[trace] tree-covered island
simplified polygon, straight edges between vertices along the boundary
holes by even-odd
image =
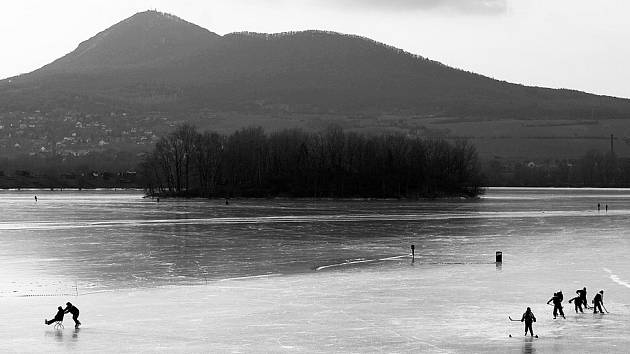
[[[426,140],[397,134],[367,135],[344,131],[338,127],[329,127],[319,132],[308,132],[294,129],[267,133],[260,127],[243,128],[229,135],[212,132],[200,132],[191,125],[181,125],[173,132],[161,138],[142,164],[141,171],[148,196],[159,196],[221,198],[240,197],[355,198],[411,198],[434,197],[474,197],[483,192],[480,166],[475,148],[463,140],[451,143],[444,140]]]

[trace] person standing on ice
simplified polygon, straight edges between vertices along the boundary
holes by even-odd
[[[579,290],[576,291],[581,299],[582,305],[583,305],[585,309],[589,309],[587,298],[587,291],[585,286],[583,289]]]
[[[537,321],[530,307],[527,307],[526,311],[522,316],[521,322],[525,322],[525,335],[527,335],[529,329],[530,336],[534,336],[532,327],[532,323]]]
[[[72,305],[69,301],[65,304],[67,305],[65,309],[64,308],[64,313],[71,313],[73,317],[73,319],[75,323],[75,328],[78,328],[81,324],[81,323],[78,319],[79,314],[79,310],[76,306]]]
[[[563,296],[561,291],[557,293],[554,293],[554,296],[546,303],[548,304],[553,301],[554,307],[553,314],[555,320],[557,317],[558,312],[562,317],[566,319],[565,315],[564,315],[561,303],[563,299]]]
[[[603,297],[604,291],[602,290],[600,290],[600,292],[596,294],[593,300],[593,306],[594,312],[592,313],[598,313],[598,308],[600,313],[603,313],[602,309],[603,301]]]
[[[581,313],[583,313],[582,304],[582,299],[578,291],[575,292],[579,295],[569,300],[569,303],[572,303],[574,300],[575,302],[574,304],[575,308],[575,312],[578,313],[578,309]]]

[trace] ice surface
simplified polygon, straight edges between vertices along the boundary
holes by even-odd
[[[0,299],[8,319],[0,328],[0,352],[74,351],[79,352],[457,352],[625,352],[629,351],[630,296],[629,223],[630,190],[544,190],[496,189],[479,201],[402,202],[398,201],[233,201],[228,208],[215,201],[159,202],[141,199],[138,194],[80,193],[38,193],[39,204],[32,202],[33,191],[0,193],[3,220],[0,224]],[[598,289],[605,289],[605,303],[610,315],[576,314],[567,302],[577,288],[587,287],[590,300]],[[41,321],[54,315],[56,307],[70,300],[81,309],[82,328],[74,331],[71,317],[65,318],[66,329],[57,332]],[[533,328],[539,339],[523,338],[523,324],[509,321],[507,316],[519,317],[529,305],[538,319]],[[551,307],[544,304],[557,289],[564,291],[566,320],[552,320]],[[499,268],[493,263],[495,250],[503,251],[504,264]],[[407,256],[410,243],[416,244],[416,263]],[[198,222],[229,218],[238,222]],[[280,217],[301,219],[295,222],[282,221]],[[108,227],[91,225],[104,220]],[[41,225],[32,229],[19,225]]]
[[[455,352],[505,352],[527,350],[545,352],[628,352],[628,306],[622,302],[622,289],[615,287],[603,277],[600,281],[611,294],[606,300],[611,315],[575,315],[567,309],[567,320],[551,320],[550,308],[544,305],[548,290],[558,285],[542,271],[533,282],[528,271],[520,271],[506,265],[498,272],[491,265],[428,266],[422,268],[405,264],[392,264],[374,267],[267,278],[213,282],[207,285],[117,291],[68,297],[2,298],[10,319],[0,329],[0,337],[12,339],[0,342],[0,352],[73,350],[79,352],[209,352]],[[40,323],[43,315],[52,315],[56,306],[69,300],[80,307],[83,327],[74,331],[70,317],[65,319],[66,329],[57,331]],[[530,304],[538,319],[534,329],[541,339],[522,338],[522,324],[507,321],[507,315],[518,316]],[[568,282],[567,288],[578,287],[574,282]]]

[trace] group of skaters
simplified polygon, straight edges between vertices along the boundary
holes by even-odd
[[[586,286],[582,289],[576,290],[577,296],[569,300],[569,303],[574,303],[576,313],[584,313],[583,307],[588,310],[592,308],[588,306]],[[554,319],[556,319],[558,314],[564,318],[566,318],[564,314],[562,305],[563,297],[562,291],[557,291],[559,292],[553,294],[555,295],[546,303],[548,304],[553,303],[554,307],[553,312]],[[593,305],[593,313],[605,313],[602,309],[603,303],[603,297],[604,291],[600,290],[595,296],[592,301]]]
[[[582,289],[576,290],[576,296],[569,300],[569,302],[574,304],[576,313],[584,313],[584,309],[593,309],[593,314],[607,312],[603,302],[603,297],[604,291],[600,290],[595,296],[592,301],[593,307],[588,306],[586,286]],[[563,309],[562,302],[564,299],[562,291],[557,291],[547,303],[548,304],[553,303],[553,317],[555,320],[559,314],[562,318],[566,319]],[[537,321],[529,306],[526,311],[522,316],[521,321],[525,323],[525,336],[529,332],[531,336],[534,336],[532,326],[533,322]]]
[[[79,309],[68,301],[65,309],[60,306],[58,307],[58,311],[53,319],[49,320],[45,319],[45,324],[50,325],[56,322],[62,322],[65,314],[70,312],[75,323],[75,328],[77,328],[82,324],[78,319],[79,313]]]

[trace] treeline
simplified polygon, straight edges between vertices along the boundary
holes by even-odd
[[[104,152],[92,152],[83,156],[20,156],[12,158],[0,157],[0,188],[33,188],[54,189],[77,188],[85,189],[96,188],[142,188],[143,184],[140,179],[136,170],[142,159],[136,154],[126,152],[106,151]]]
[[[443,140],[422,140],[395,134],[368,136],[331,127],[316,133],[299,130],[285,130],[268,134],[261,128],[245,128],[228,135],[211,132],[199,132],[191,125],[182,125],[169,135],[162,137],[143,163],[141,169],[148,194],[157,195],[214,197],[325,197],[410,198],[444,196],[476,196],[482,192],[479,162],[475,148],[466,142],[449,143]]]
[[[535,161],[507,161],[493,160],[483,163],[483,170],[488,186],[513,186],[536,187],[630,187],[630,158],[620,158],[611,152],[603,153],[599,151],[592,150],[577,159]]]

